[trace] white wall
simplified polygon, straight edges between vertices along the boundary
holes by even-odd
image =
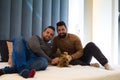
[[[118,59],[117,57],[118,53],[117,52],[117,48],[118,48],[116,43],[117,41],[117,27],[119,27],[115,24],[118,24],[118,21],[115,21],[119,19],[115,18],[116,14],[115,16],[116,11],[115,7],[118,7],[113,5],[115,5],[115,1],[118,1],[116,0],[93,0],[93,32],[92,30],[93,34],[92,32],[93,36],[93,42],[95,42],[100,48],[104,54],[109,60],[110,63],[112,64],[116,64],[118,63]]]
[[[83,45],[85,46],[88,42],[92,41],[92,37],[93,37],[92,33],[93,25],[93,1],[91,0],[84,0],[84,30],[83,28],[84,32],[83,38],[84,36],[83,41]]]
[[[69,25],[68,32],[70,32],[76,34],[80,37],[84,46],[89,42],[92,41],[96,43],[99,48],[100,48],[103,53],[108,59],[111,65],[112,64],[118,64],[118,30],[118,0],[69,0],[69,19],[68,27]]]

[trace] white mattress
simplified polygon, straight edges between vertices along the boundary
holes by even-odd
[[[120,66],[112,66],[113,70],[106,70],[102,68],[97,68],[88,66],[84,66],[76,65],[77,66],[73,66],[61,68],[53,66],[49,66],[45,71],[37,71],[37,72],[34,78],[29,78],[27,79],[23,78],[17,74],[8,74],[0,76],[0,80],[120,80]],[[0,63],[0,68],[1,68],[7,65],[7,63]]]

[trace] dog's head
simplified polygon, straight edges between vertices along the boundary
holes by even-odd
[[[68,53],[66,52],[64,52],[64,53],[60,55],[59,59],[59,63],[56,65],[59,67],[68,67],[69,63],[69,61],[67,57]]]

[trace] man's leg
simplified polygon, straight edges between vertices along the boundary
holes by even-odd
[[[26,61],[26,44],[25,40],[21,37],[17,38],[16,37],[13,41],[13,51],[12,56],[13,66],[18,70],[16,71],[20,72],[24,69],[29,67],[27,66]]]
[[[17,70],[13,67],[6,66],[5,68],[0,69],[0,75],[6,74],[17,73]]]
[[[14,39],[13,44],[13,48],[14,46],[13,51],[13,59],[12,57],[13,61],[13,64],[15,68],[18,72],[19,74],[25,78],[34,77],[35,73],[35,69],[29,70],[29,66],[27,64],[27,60],[31,57],[31,53],[30,55],[29,51],[26,46],[26,40],[25,42],[24,38],[20,37],[21,38]]]
[[[32,69],[36,69],[37,71],[44,70],[47,68],[48,64],[48,60],[47,59],[43,57],[38,57],[36,56],[27,61],[27,63],[29,67],[30,71]],[[33,53],[33,55],[34,55],[34,54]]]
[[[89,63],[90,63],[90,62],[92,58],[93,55],[101,64],[102,65],[104,66],[107,62],[108,64],[108,61],[106,57],[105,57],[101,51],[94,43],[90,42],[91,43],[88,43],[84,49],[84,54],[86,54],[82,57],[85,57],[85,61]]]
[[[13,65],[12,67],[7,66],[4,68],[0,69],[0,75],[7,74],[14,73],[18,72],[19,66],[23,66],[22,64],[26,64],[25,61],[26,57],[25,59],[25,50],[24,52],[21,48],[23,44],[20,43],[22,42],[21,39],[14,39],[13,42],[13,50],[12,57],[13,63],[12,61]],[[22,53],[22,51],[23,51],[23,52]],[[22,68],[23,67],[21,67],[21,68]]]
[[[84,55],[79,59],[82,61],[88,64],[90,64],[92,57],[93,55],[100,63],[100,64],[104,66],[106,70],[107,69],[109,68],[108,64],[106,67],[106,65],[108,62],[107,58],[106,58],[98,47],[92,42],[91,42],[87,44],[84,49]]]
[[[27,64],[27,59],[29,59],[31,55],[29,53],[26,46],[26,41],[21,37],[19,38],[17,38],[13,40],[13,50],[12,57],[13,67],[6,67],[0,70],[0,75],[12,73],[18,72],[19,74],[25,78],[32,77],[34,77],[35,72],[34,68],[33,70],[29,70],[29,66]],[[33,75],[31,75],[32,72]]]
[[[71,62],[68,64],[74,65],[84,65],[84,66],[89,65],[81,60],[77,59],[70,61]]]

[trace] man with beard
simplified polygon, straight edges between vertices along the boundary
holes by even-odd
[[[41,39],[40,37],[36,35],[32,36],[27,42],[23,37],[13,39],[13,46],[12,59],[12,63],[13,65],[11,67],[7,66],[4,68],[0,69],[0,76],[4,74],[8,74],[17,73],[23,77],[26,78],[30,78],[34,77],[36,71],[45,70],[47,68],[48,64],[51,60],[51,58],[47,56],[49,56],[51,52],[51,50],[52,50],[50,45],[48,43],[53,37],[54,36],[55,28],[51,26],[47,26],[49,27],[45,28],[42,34],[42,35]]]
[[[93,42],[89,42],[85,47],[86,48],[83,48],[80,38],[79,39],[76,35],[68,33],[67,32],[67,28],[66,24],[62,21],[61,21],[56,24],[57,26],[57,30],[58,36],[56,36],[53,40],[53,44],[52,49],[53,47],[52,58],[53,58],[51,64],[55,65],[56,64],[59,62],[59,54],[56,53],[58,49],[62,52],[60,53],[68,52],[69,55],[67,57],[69,61],[70,64],[73,65],[92,65],[90,64],[92,57],[92,56],[96,58],[104,68],[108,70],[112,68],[109,66],[107,58],[104,56],[100,50]]]

